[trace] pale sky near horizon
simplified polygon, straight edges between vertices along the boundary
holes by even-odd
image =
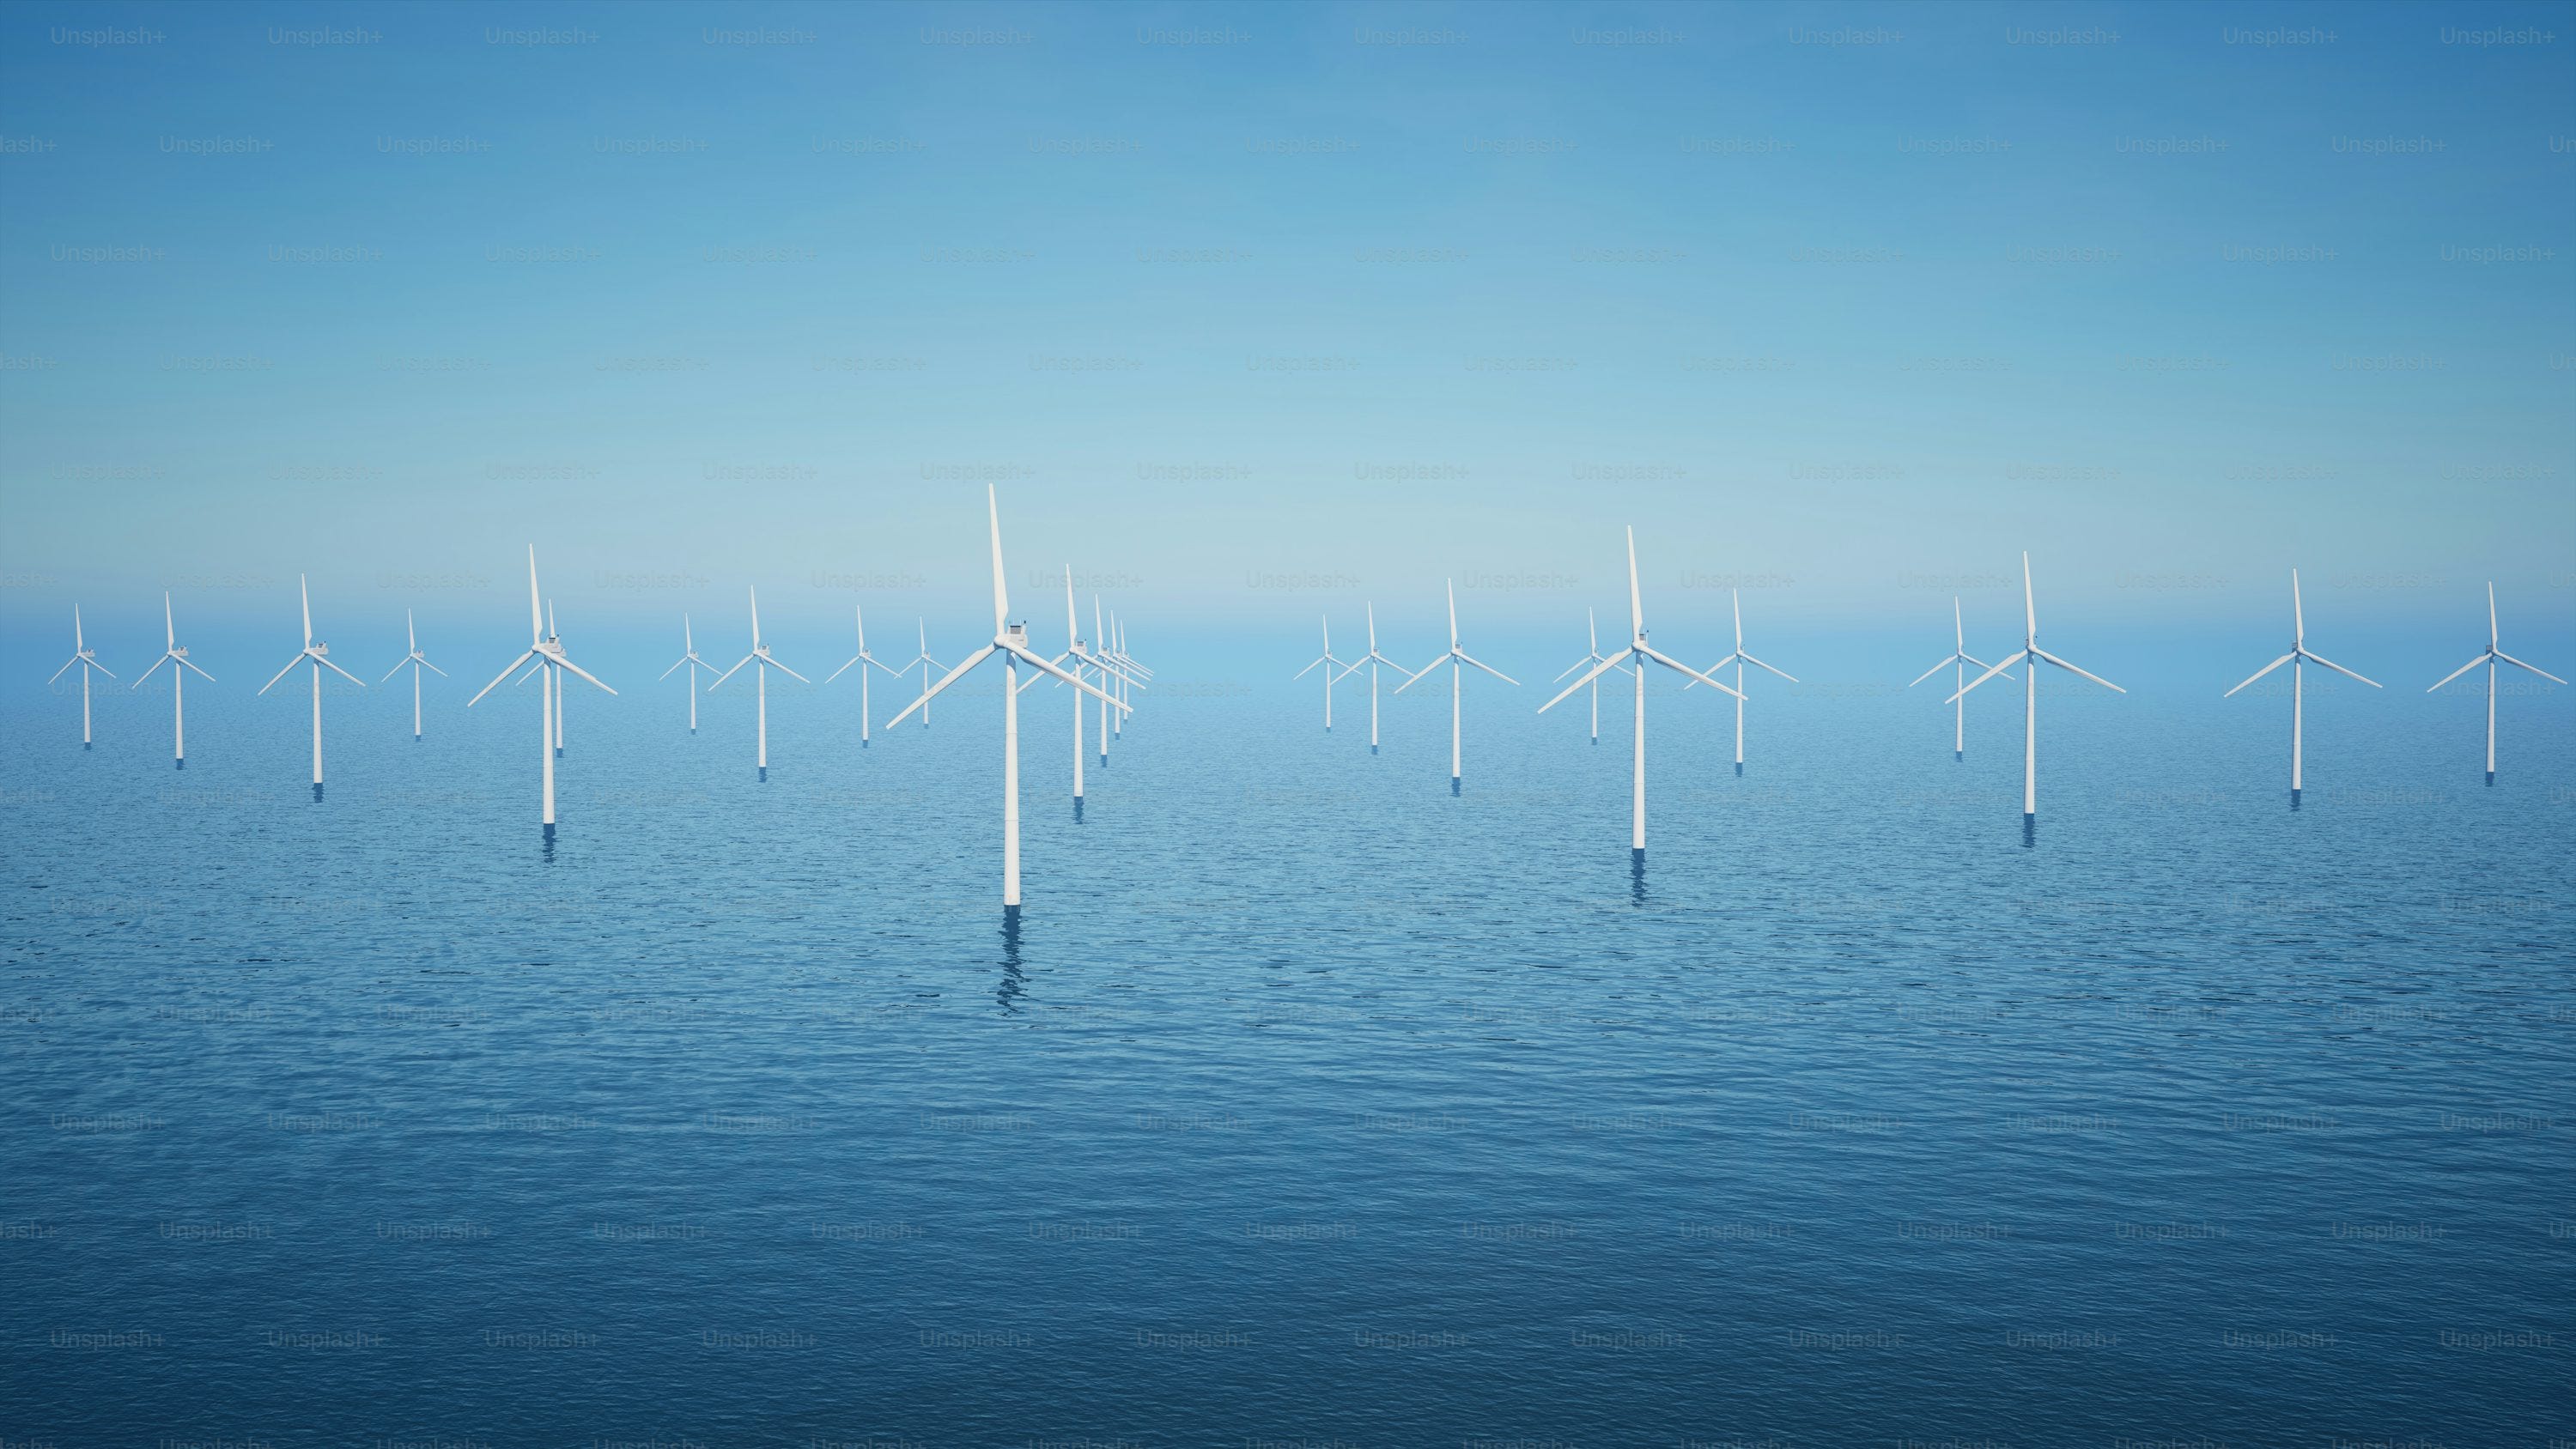
[[[1942,612],[1954,587],[2003,628],[2026,546],[2061,617],[2276,631],[2292,564],[2347,627],[2478,615],[2491,577],[2536,641],[2576,638],[2576,16],[2569,5],[489,6],[24,5],[0,16],[0,633],[10,654],[50,655],[70,603],[157,635],[160,589],[177,586],[210,629],[268,627],[304,570],[381,632],[415,596],[484,628],[511,616],[532,538],[566,607],[642,632],[689,608],[731,621],[750,582],[779,629],[843,630],[854,597],[906,632],[918,612],[970,629],[985,592],[983,484],[1000,484],[1017,608],[1054,635],[1066,562],[1177,637],[1235,626],[1291,636],[1324,608],[1356,639],[1364,598],[1435,630],[1444,576],[1493,628],[1534,634],[1625,608],[1619,528],[1632,521],[1664,614],[1714,640],[1734,580],[1797,630]]]

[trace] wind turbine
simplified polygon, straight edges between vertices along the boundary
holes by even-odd
[[[1566,675],[1604,661],[1606,657],[1598,652],[1597,621],[1591,608],[1587,607],[1588,653],[1557,676],[1554,680],[1563,680]],[[1591,741],[1597,747],[1598,737],[1599,684],[1596,677],[1591,688]]]
[[[167,642],[164,655],[145,671],[130,687],[139,689],[164,663],[174,664],[174,769],[184,770],[184,674],[193,669],[211,683],[214,678],[189,660],[187,649],[176,644],[169,595],[165,590],[165,630]]]
[[[1126,634],[1122,622],[1112,613],[1109,624],[1112,647],[1106,657],[1139,680],[1151,678],[1153,672],[1131,657],[1126,650]],[[1123,720],[1133,712],[1130,702],[1130,686],[1143,687],[1123,673],[1116,681],[1115,695],[1123,713],[1111,721],[1112,732],[1123,736]]]
[[[1750,655],[1743,648],[1740,600],[1740,591],[1731,589],[1736,647],[1733,653],[1708,667],[1713,672],[1731,663],[1735,666],[1734,692],[1736,696],[1735,715],[1735,773],[1740,777],[1743,773],[1744,706],[1747,699],[1742,691],[1745,664],[1750,663],[1793,683],[1798,682],[1794,677]],[[1684,686],[1685,691],[1695,686],[1695,682]]]
[[[416,744],[422,737],[421,694],[420,669],[426,668],[445,677],[444,671],[429,663],[417,646],[415,622],[411,611],[406,610],[407,637],[409,652],[380,682],[387,682],[406,665],[413,666],[415,679],[414,719]]]
[[[689,617],[684,611],[684,655],[659,678],[666,679],[685,664],[690,668],[688,687],[690,702],[690,732],[694,735],[697,731],[697,671],[701,666],[713,672],[716,667],[695,654]]]
[[[2499,647],[2493,586],[2490,580],[2488,587],[2490,610],[2490,642],[2485,651],[2426,690],[2431,693],[2483,662],[2488,668],[2486,697],[2487,711],[2485,783],[2492,786],[2495,774],[2495,748],[2496,666],[2499,662],[2513,665],[2563,685],[2567,681],[2501,651]]]
[[[1105,769],[1109,761],[1109,751],[1114,735],[1109,711],[1113,700],[1105,697],[1099,703],[1099,765]],[[1101,600],[1095,592],[1095,635],[1103,641],[1103,659],[1114,656],[1114,648],[1110,643],[1111,635],[1102,627]],[[1115,701],[1125,708],[1123,698]]]
[[[553,755],[559,759],[563,754],[565,713],[560,671],[556,670],[548,660],[540,659],[514,682],[514,687],[541,672],[545,674],[544,687],[550,691],[553,711]],[[545,603],[546,637],[560,645],[560,635],[555,623],[553,600],[549,599]]]
[[[1345,669],[1343,677],[1355,672],[1364,664],[1369,666],[1371,677],[1371,754],[1379,753],[1378,726],[1378,669],[1380,665],[1405,673],[1402,667],[1379,651],[1374,633],[1373,602],[1368,607],[1369,651],[1361,660],[1353,663]]]
[[[1323,653],[1292,678],[1299,678],[1321,665],[1344,666],[1345,673],[1356,667],[1338,659],[1331,651],[1329,637],[1329,617],[1323,618]],[[1328,668],[1323,675],[1323,729],[1329,733],[1332,726],[1332,688],[1339,676]]]
[[[908,672],[916,663],[922,667],[926,697],[931,681],[931,669],[936,668],[943,669],[947,667],[928,654],[926,644],[926,621],[917,620],[920,643],[920,651],[915,659],[906,663],[902,668]],[[926,707],[923,711],[923,726],[926,730],[930,724],[930,712]]]
[[[925,710],[933,697],[992,656],[1000,654],[1004,665],[1004,906],[1007,920],[1016,921],[1020,905],[1020,858],[1018,732],[1018,668],[1021,662],[1107,700],[1108,694],[1029,650],[1025,623],[1009,623],[1006,581],[998,522],[998,507],[993,488],[988,484],[988,512],[992,558],[995,634],[991,642],[964,659],[889,722],[890,729],[915,710]]]
[[[303,575],[299,575],[299,589],[302,602],[304,648],[258,692],[263,695],[300,663],[310,662],[312,667],[313,751],[313,789],[317,801],[322,797],[323,779],[321,692],[321,671],[328,668],[364,688],[363,682],[329,660],[327,643],[317,643],[312,636],[309,600],[309,587]]]
[[[1087,641],[1079,634],[1071,574],[1068,564],[1065,573],[1069,648],[1050,662],[1060,666],[1069,658],[1076,661],[1071,673],[1078,679],[1087,668],[1099,671],[1106,686],[1113,677],[1123,680],[1123,676],[1105,662],[1105,657],[1092,652]],[[1083,757],[1085,750],[1081,695],[1072,696],[1073,710],[1073,794],[1078,820],[1084,793]],[[1029,680],[1017,686],[1022,693],[1036,684],[1042,676],[1033,673]]]
[[[2304,648],[2304,620],[2297,571],[2293,568],[2294,636],[2293,649],[2228,691],[2222,697],[2231,696],[2286,663],[2293,667],[2293,743],[2291,769],[2291,799],[2295,808],[2302,788],[2303,764],[2303,666],[2311,661],[2378,689],[2380,685]]]
[[[766,735],[766,671],[774,666],[800,682],[812,682],[772,657],[760,634],[755,585],[750,591],[753,643],[751,652],[711,683],[708,688],[711,692],[747,664],[757,662],[758,718],[757,766],[760,780],[765,782],[767,766]]]
[[[514,660],[468,702],[468,709],[532,659],[572,672],[613,696],[618,692],[569,660],[558,639],[549,636],[541,606],[533,544],[529,546],[532,642],[527,651]],[[556,823],[555,796],[555,760],[558,749],[554,715],[555,695],[551,689],[541,691],[542,822],[547,839],[552,839]]]
[[[1599,658],[1588,671],[1538,710],[1544,712],[1588,684],[1596,684],[1601,675],[1623,666],[1635,676],[1634,751],[1632,770],[1632,857],[1641,863],[1645,848],[1645,678],[1642,665],[1649,660],[1732,695],[1738,691],[1711,676],[1691,669],[1651,647],[1643,620],[1634,547],[1633,525],[1626,530],[1633,639],[1618,655]]]
[[[1963,623],[1958,600],[1954,595],[1954,653],[1933,666],[1906,687],[1919,684],[1946,665],[1954,666],[1954,687],[1963,695],[1965,682],[1964,668],[1971,663],[1982,670],[1990,667],[1983,661],[1965,654]],[[1954,697],[1954,761],[1964,759],[1964,704],[1958,693]]]
[[[93,669],[113,679],[117,678],[95,660],[95,652],[86,646],[79,610],[75,605],[75,655],[48,680],[49,686],[60,678],[61,674],[76,665],[81,667],[83,710],[83,742],[85,751],[92,748],[90,685],[89,676]]]
[[[2046,662],[2125,695],[2125,689],[2040,649],[2036,643],[2036,623],[2028,555],[2024,550],[2026,621],[2026,645],[1988,668],[1986,673],[1957,691],[1950,699],[1956,702],[1968,692],[1999,675],[2015,662],[2028,662],[2025,672],[2025,781],[2024,806],[2025,824],[2036,821],[2036,662]]]
[[[1460,791],[1460,707],[1461,683],[1464,667],[1472,665],[1518,688],[1518,682],[1467,654],[1459,647],[1454,598],[1454,580],[1448,583],[1449,624],[1451,641],[1448,651],[1417,672],[1395,691],[1399,695],[1433,669],[1445,663],[1452,667],[1452,776],[1453,796]]]
[[[863,612],[854,602],[854,618],[857,628],[858,652],[842,666],[826,678],[826,685],[854,666],[863,664],[882,670],[891,676],[900,678],[900,673],[875,660],[865,644]],[[869,697],[867,671],[862,667],[860,674],[862,697],[861,725],[863,749],[869,746]]]

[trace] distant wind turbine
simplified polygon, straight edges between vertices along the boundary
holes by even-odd
[[[747,664],[756,664],[758,708],[757,717],[757,766],[759,779],[765,783],[767,766],[766,735],[766,673],[769,668],[776,668],[801,682],[810,683],[808,679],[772,657],[760,634],[755,586],[750,589],[750,600],[753,642],[751,652],[707,686],[710,693]]]
[[[1004,666],[1004,904],[1007,917],[1016,921],[1021,903],[1020,864],[1018,728],[1018,667],[1023,663],[1106,699],[1105,692],[1034,653],[1027,645],[1026,623],[1010,623],[996,496],[988,484],[988,514],[992,560],[995,633],[991,642],[964,659],[889,722],[889,730],[915,710],[925,710],[932,698],[992,656],[1001,655]]]
[[[914,660],[908,662],[901,668],[907,672],[916,664],[922,667],[925,695],[929,690],[932,668],[943,669],[947,667],[928,653],[926,643],[926,621],[917,620],[920,651]],[[930,712],[926,706],[923,710],[923,726],[926,730],[930,724]]]
[[[1940,667],[1954,666],[1954,688],[1960,691],[1951,698],[1954,705],[1954,760],[1964,760],[1964,703],[1962,697],[1965,684],[1964,667],[1972,664],[1984,671],[1992,666],[1964,652],[1964,628],[1958,600],[1954,595],[1954,653],[1933,666],[1906,687],[1910,688],[1930,678]]]
[[[1329,616],[1323,618],[1323,653],[1291,678],[1299,678],[1321,666],[1339,666],[1346,672],[1354,667],[1338,659],[1331,651],[1329,636]],[[1334,683],[1340,677],[1333,668],[1326,668],[1323,677],[1323,729],[1330,733],[1332,725],[1332,692]]]
[[[1597,637],[1597,621],[1593,610],[1587,606],[1588,653],[1557,676],[1555,680],[1562,680],[1567,675],[1605,661],[1607,657],[1599,654]],[[1590,702],[1591,706],[1591,741],[1597,747],[1599,737],[1598,718],[1600,691],[1597,673],[1592,679]]]
[[[1742,691],[1745,664],[1750,663],[1793,683],[1798,682],[1794,677],[1750,655],[1744,650],[1739,590],[1730,589],[1734,618],[1735,648],[1733,653],[1708,667],[1711,674],[1731,663],[1735,666],[1734,692],[1736,696],[1735,713],[1735,773],[1740,776],[1744,773],[1744,709],[1746,698]],[[1685,690],[1695,687],[1694,683],[1683,686]]]
[[[1344,677],[1356,672],[1364,664],[1368,666],[1371,677],[1370,686],[1371,735],[1370,743],[1372,754],[1379,753],[1378,702],[1379,666],[1390,668],[1410,679],[1411,675],[1393,660],[1380,653],[1375,637],[1372,601],[1368,606],[1369,651],[1360,661],[1354,662],[1344,670]]]
[[[1113,677],[1124,679],[1079,633],[1072,578],[1068,564],[1065,571],[1068,641],[1068,649],[1049,662],[1062,666],[1069,658],[1075,662],[1070,672],[1077,680],[1088,670],[1099,672],[1105,688]],[[1079,693],[1072,696],[1073,730],[1073,794],[1078,821],[1084,794],[1083,757],[1085,753],[1082,698]],[[1045,676],[1034,673],[1017,688],[1024,693]]]
[[[86,646],[79,608],[75,605],[75,655],[48,680],[49,686],[60,678],[62,674],[76,665],[81,667],[83,714],[83,741],[85,751],[92,748],[90,673],[93,669],[113,679],[118,678],[96,661],[95,652]]]
[[[165,631],[167,643],[164,655],[145,671],[130,687],[138,689],[165,663],[174,664],[174,769],[184,770],[184,674],[192,669],[212,683],[214,678],[189,660],[187,649],[176,644],[169,596],[165,590]]]
[[[618,692],[571,661],[557,638],[549,637],[541,607],[536,565],[532,543],[529,548],[532,642],[527,651],[514,660],[468,702],[468,709],[533,659],[573,673],[613,696]],[[551,840],[556,826],[555,789],[555,762],[558,738],[554,721],[555,694],[551,688],[541,691],[542,822],[545,834]]]
[[[2028,662],[2025,671],[2025,778],[2024,811],[2026,823],[2036,820],[2036,662],[2046,662],[2125,695],[2125,689],[2040,649],[2036,643],[2035,607],[2028,555],[2024,552],[2026,620],[2025,646],[1989,667],[1986,673],[1953,694],[1952,702],[2019,662]]]
[[[2497,663],[2510,664],[2560,684],[2566,681],[2500,650],[2493,586],[2490,580],[2488,587],[2490,610],[2490,641],[2485,651],[2426,690],[2432,693],[2482,663],[2487,664],[2485,779],[2492,786],[2495,776],[2495,717],[2497,690]]]
[[[1460,707],[1461,683],[1464,668],[1471,665],[1517,687],[1519,682],[1468,655],[1459,645],[1454,598],[1454,580],[1448,583],[1448,606],[1451,643],[1447,652],[1424,666],[1395,691],[1399,695],[1434,669],[1446,664],[1452,668],[1452,774],[1453,796],[1460,789],[1461,723]]]
[[[2291,799],[2295,807],[2301,794],[2303,775],[2303,666],[2311,661],[2375,688],[2382,686],[2304,648],[2304,616],[2297,571],[2293,568],[2294,635],[2293,650],[2260,669],[2221,697],[2230,697],[2287,662],[2293,669],[2293,732],[2291,770]]]
[[[416,743],[422,739],[421,690],[420,670],[424,668],[448,677],[433,664],[429,663],[417,645],[415,622],[411,610],[406,611],[408,654],[380,682],[388,682],[407,665],[413,667],[415,680],[414,718]]]
[[[902,677],[897,671],[875,660],[869,651],[865,641],[863,611],[854,603],[854,620],[856,624],[858,650],[852,658],[826,678],[825,683],[829,683],[854,666],[864,665],[882,670],[894,678]],[[862,694],[861,724],[863,749],[868,747],[870,741],[868,676],[866,668],[860,668],[860,683]]]
[[[690,701],[689,730],[694,735],[698,730],[697,707],[697,670],[703,667],[714,673],[716,667],[695,654],[689,617],[684,611],[684,655],[666,670],[661,679],[665,680],[684,665],[689,666],[688,689]]]
[[[309,587],[304,577],[299,574],[299,588],[302,605],[304,648],[258,692],[263,695],[300,663],[309,662],[312,668],[313,784],[315,800],[321,799],[323,791],[322,718],[320,673],[326,667],[363,688],[363,682],[327,658],[328,645],[313,640],[309,601]]]
[[[1693,669],[1652,648],[1643,621],[1632,526],[1626,530],[1633,638],[1617,655],[1600,658],[1591,669],[1538,709],[1541,714],[1586,685],[1595,683],[1604,673],[1623,666],[1635,676],[1634,713],[1634,755],[1632,769],[1632,856],[1641,862],[1645,851],[1645,678],[1642,664],[1651,661],[1729,694],[1738,693],[1731,686]]]

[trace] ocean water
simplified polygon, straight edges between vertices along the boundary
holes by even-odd
[[[753,780],[748,698],[713,697],[693,738],[674,689],[573,696],[558,839],[539,839],[532,696],[462,713],[435,680],[427,741],[410,741],[406,699],[332,695],[327,799],[306,789],[304,702],[192,691],[190,769],[171,771],[165,710],[115,711],[86,755],[64,698],[11,702],[0,737],[0,1433],[13,1443],[944,1444],[1968,1443],[2539,1444],[2576,1434],[2575,733],[2563,695],[2507,700],[2501,779],[2482,785],[2473,704],[2315,700],[2303,808],[2286,802],[2286,700],[2044,697],[2040,823],[2021,831],[2018,698],[1973,710],[1962,763],[1937,697],[1786,689],[1757,696],[1740,779],[1724,707],[1659,689],[1650,704],[1650,853],[1628,854],[1628,702],[1608,694],[1597,748],[1578,707],[1470,681],[1465,789],[1447,790],[1446,700],[1390,699],[1375,757],[1359,691],[1324,736],[1311,693],[1177,688],[1142,708],[1073,818],[1064,695],[1033,689],[1024,718],[1027,908],[1015,931],[998,910],[998,698],[965,697],[859,751],[846,696],[779,691],[768,784]]]

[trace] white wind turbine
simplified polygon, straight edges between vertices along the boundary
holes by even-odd
[[[1105,769],[1109,761],[1109,753],[1114,734],[1110,710],[1113,698],[1103,698],[1099,704],[1099,765]],[[1106,660],[1114,657],[1114,648],[1110,642],[1112,636],[1102,625],[1101,600],[1095,592],[1095,634],[1102,642],[1102,658]],[[1115,701],[1124,707],[1123,697]],[[1104,678],[1104,688],[1109,682]]]
[[[707,686],[711,692],[747,664],[757,663],[758,718],[757,731],[757,766],[760,780],[765,782],[767,766],[766,735],[766,671],[775,667],[800,682],[811,683],[808,679],[772,657],[760,634],[755,587],[751,587],[750,596],[753,643],[751,652]]]
[[[1954,666],[1954,688],[1960,691],[1951,698],[1954,705],[1954,760],[1964,760],[1964,703],[1962,698],[1965,682],[1964,667],[1974,665],[1982,670],[1990,668],[1985,662],[1965,653],[1963,621],[1958,600],[1954,595],[1954,653],[1934,665],[1906,687],[1910,688],[1929,678],[1943,666]]]
[[[690,733],[695,734],[698,728],[697,713],[697,671],[701,666],[714,673],[715,667],[695,654],[689,617],[684,611],[684,655],[659,678],[665,679],[684,665],[689,667],[688,691],[690,700]]]
[[[411,610],[406,611],[408,654],[380,682],[388,682],[407,665],[413,667],[415,684],[414,717],[416,743],[422,739],[421,690],[420,670],[426,668],[445,677],[444,671],[429,663],[417,645],[415,622]]]
[[[1369,646],[1368,653],[1345,669],[1343,677],[1356,672],[1364,664],[1369,666],[1370,674],[1371,737],[1370,742],[1372,754],[1379,753],[1378,706],[1379,665],[1391,668],[1410,679],[1411,675],[1393,660],[1385,656],[1379,651],[1374,631],[1373,602],[1368,605],[1368,624]]]
[[[1088,642],[1079,634],[1072,579],[1068,564],[1065,573],[1069,648],[1050,661],[1060,667],[1068,658],[1076,661],[1070,673],[1078,679],[1089,669],[1100,673],[1104,688],[1113,678],[1124,681],[1125,677],[1107,663],[1104,655],[1093,652]],[[1081,696],[1077,693],[1073,698],[1073,794],[1078,820],[1084,793],[1083,758],[1085,747]],[[1017,687],[1023,693],[1037,683],[1042,676],[1033,673],[1031,678]],[[1104,699],[1102,708],[1105,717],[1108,702]]]
[[[312,665],[313,785],[316,800],[321,799],[323,784],[321,689],[321,671],[328,668],[364,688],[363,682],[329,660],[327,643],[317,643],[312,636],[309,600],[309,587],[303,575],[299,575],[299,588],[302,605],[304,648],[258,692],[263,695],[300,663],[308,662]]]
[[[529,547],[532,644],[468,702],[469,708],[532,660],[570,671],[611,695],[618,692],[570,661],[557,638],[549,637],[541,607],[534,551]],[[556,823],[555,794],[555,760],[558,749],[554,715],[555,695],[551,688],[541,691],[542,824],[548,839],[552,837]]]
[[[2482,663],[2487,665],[2485,775],[2487,784],[2493,785],[2495,773],[2495,714],[2497,691],[2497,663],[2510,664],[2560,684],[2566,681],[2500,650],[2493,586],[2490,580],[2488,587],[2490,610],[2490,641],[2485,651],[2426,690],[2432,693]]]
[[[1323,653],[1292,678],[1300,678],[1322,665],[1342,666],[1345,673],[1356,667],[1338,659],[1331,651],[1329,636],[1329,617],[1323,618]],[[1332,692],[1334,684],[1340,676],[1328,667],[1323,675],[1323,729],[1329,733],[1332,726]]]
[[[966,657],[889,722],[889,730],[915,710],[926,710],[931,698],[998,653],[1004,662],[1004,904],[1007,917],[1016,921],[1020,904],[1019,769],[1018,758],[1018,668],[1021,662],[1107,700],[1107,693],[1030,651],[1025,623],[1009,623],[1005,573],[998,523],[998,505],[992,488],[988,484],[988,514],[992,560],[995,633],[990,643]]]
[[[1518,682],[1467,654],[1459,647],[1454,598],[1454,581],[1448,581],[1449,624],[1451,641],[1448,651],[1424,666],[1395,691],[1399,695],[1435,668],[1447,663],[1452,669],[1452,775],[1453,795],[1459,793],[1460,783],[1461,726],[1460,711],[1461,683],[1464,667],[1472,665],[1517,688]]]
[[[854,666],[864,665],[882,670],[893,677],[901,678],[899,672],[875,660],[869,651],[865,641],[863,611],[854,603],[854,618],[857,630],[858,651],[852,658],[826,678],[825,683],[829,683]],[[870,742],[868,677],[866,667],[860,670],[860,684],[862,692],[862,747],[867,748]]]
[[[1740,591],[1730,589],[1734,618],[1735,648],[1733,653],[1708,667],[1711,673],[1731,663],[1735,666],[1734,692],[1736,696],[1735,715],[1735,774],[1743,775],[1744,757],[1744,709],[1746,698],[1742,691],[1745,664],[1750,663],[1793,683],[1798,682],[1794,677],[1750,655],[1743,648],[1743,634],[1741,622]],[[1695,683],[1684,685],[1685,690],[1695,687]]]
[[[2026,619],[2025,646],[1989,667],[1987,672],[1954,693],[1952,702],[2019,662],[2025,662],[2025,778],[2024,811],[2026,824],[2036,819],[2036,662],[2046,662],[2125,695],[2125,689],[2040,649],[2036,643],[2035,606],[2027,551],[2024,556]]]
[[[1645,678],[1642,665],[1649,660],[1732,695],[1735,689],[1706,674],[1695,671],[1651,647],[1643,620],[1632,525],[1626,530],[1633,639],[1618,655],[1600,658],[1589,671],[1538,709],[1541,714],[1571,695],[1577,689],[1596,682],[1604,673],[1623,666],[1635,676],[1634,711],[1634,756],[1632,766],[1632,856],[1641,861],[1645,848]]]
[[[105,674],[111,679],[117,678],[95,660],[95,652],[86,646],[79,610],[75,605],[75,655],[48,680],[49,686],[60,678],[62,674],[76,665],[81,666],[84,750],[92,748],[90,674],[92,670]]]
[[[1126,646],[1126,633],[1122,623],[1113,612],[1109,620],[1111,648],[1105,657],[1124,671],[1115,681],[1114,694],[1123,712],[1111,721],[1112,734],[1123,735],[1123,720],[1133,712],[1130,702],[1130,689],[1144,687],[1139,681],[1152,678],[1154,672],[1129,655]]]
[[[2377,689],[2377,683],[2304,648],[2304,620],[2297,571],[2293,568],[2294,635],[2293,650],[2260,669],[2221,697],[2230,697],[2287,662],[2293,669],[2293,742],[2291,768],[2291,794],[2293,805],[2297,804],[2303,786],[2303,668],[2305,663],[2314,662]]]
[[[1567,675],[1605,661],[1607,657],[1599,654],[1597,636],[1597,622],[1593,610],[1587,606],[1588,653],[1557,676],[1555,680],[1562,680]],[[1600,692],[1597,674],[1593,679],[1591,690],[1591,739],[1594,746],[1598,744],[1598,716]]]
[[[184,770],[184,674],[192,669],[212,683],[214,678],[189,660],[187,649],[176,644],[169,596],[165,590],[165,630],[167,643],[164,655],[145,671],[130,687],[139,689],[164,663],[174,664],[174,769]]]
[[[947,667],[928,653],[926,643],[926,621],[917,620],[919,635],[919,652],[915,659],[902,666],[902,671],[907,672],[915,665],[921,665],[926,695],[932,680],[931,670],[935,668],[943,670]],[[923,711],[923,726],[926,730],[930,724],[930,711],[925,707]]]
[[[553,755],[559,759],[564,751],[565,710],[561,671],[549,660],[541,659],[513,684],[524,683],[527,678],[542,671],[545,675],[544,686],[549,691],[553,717]],[[560,648],[560,633],[556,626],[553,601],[549,598],[545,604],[545,629],[547,639]]]

